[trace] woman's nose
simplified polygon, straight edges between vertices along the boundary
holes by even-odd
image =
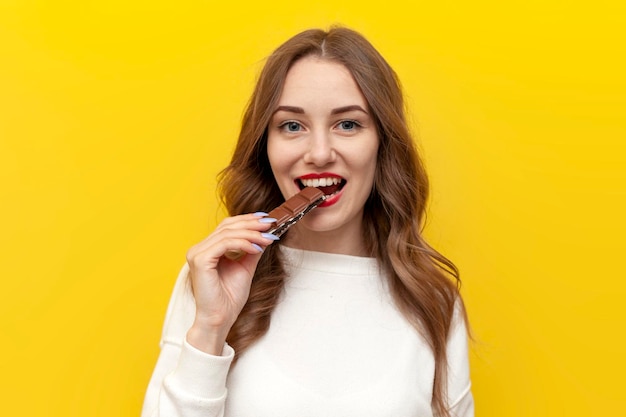
[[[327,132],[315,132],[310,137],[307,150],[303,158],[304,162],[320,167],[324,166],[335,161],[336,155],[333,145],[331,135]]]

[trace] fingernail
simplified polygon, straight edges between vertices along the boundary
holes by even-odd
[[[258,245],[254,243],[252,243],[252,246],[260,253],[264,252],[263,251],[263,249]]]
[[[260,211],[258,212],[253,213],[254,216],[259,217],[264,217],[268,215],[268,213]]]
[[[263,238],[275,241],[280,240],[280,238],[279,237],[274,235],[270,233],[262,233],[262,236]]]
[[[258,222],[263,223],[272,223],[276,222],[277,218],[265,217],[258,220],[260,221]]]

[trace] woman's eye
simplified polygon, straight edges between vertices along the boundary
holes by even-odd
[[[301,126],[300,123],[293,121],[289,121],[281,125],[282,129],[286,130],[288,132],[297,132],[301,130]]]
[[[358,126],[357,122],[350,120],[344,120],[339,123],[339,128],[343,130],[353,130]]]

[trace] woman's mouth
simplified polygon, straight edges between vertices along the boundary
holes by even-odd
[[[297,185],[301,190],[306,187],[314,187],[319,189],[327,196],[331,196],[339,192],[344,187],[347,182],[345,179],[338,177],[319,177],[317,178],[299,178],[295,181]]]

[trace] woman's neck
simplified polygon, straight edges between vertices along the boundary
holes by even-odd
[[[313,251],[366,257],[369,256],[362,237],[362,232],[357,235],[340,230],[324,231],[312,231],[297,227],[297,225],[290,229],[288,233],[282,238],[283,243],[287,246],[292,248]]]

